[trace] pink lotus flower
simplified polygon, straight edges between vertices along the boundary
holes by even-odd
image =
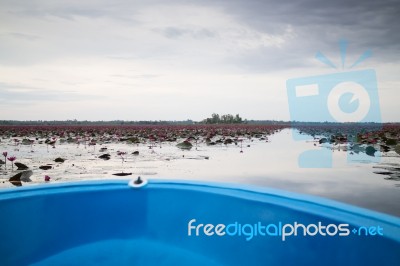
[[[16,160],[16,157],[14,156],[10,156],[12,157],[8,157],[7,159],[12,162]]]
[[[13,161],[17,160],[16,159],[16,157],[15,156],[11,156],[7,158],[12,164],[12,171],[13,169]]]

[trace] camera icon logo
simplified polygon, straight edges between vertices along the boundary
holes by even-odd
[[[331,122],[353,122],[357,123],[368,122],[381,122],[377,84],[375,71],[371,69],[367,70],[346,72],[319,76],[290,79],[287,82],[287,90],[291,120],[296,121]]]
[[[375,70],[371,69],[366,70],[352,71],[345,71],[331,74],[290,79],[286,83],[290,115],[291,121],[302,122],[307,122],[366,123],[368,122],[381,123],[381,117],[377,81]],[[299,166],[305,168],[323,168],[332,167],[332,152],[328,149],[322,149],[318,150],[310,150],[301,154],[299,158]],[[329,60],[320,53],[317,53],[317,59],[335,68],[336,68]],[[296,140],[304,140],[306,136],[294,133],[292,137]],[[371,54],[365,52],[353,66],[362,61]],[[345,46],[341,43],[342,55],[342,62],[344,66]],[[352,160],[348,156],[348,161]]]

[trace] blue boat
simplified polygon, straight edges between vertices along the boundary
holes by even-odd
[[[171,180],[153,180],[147,181],[108,180],[33,186],[0,191],[0,265],[220,265],[400,265],[400,218],[317,197],[302,195],[274,189],[239,185]]]

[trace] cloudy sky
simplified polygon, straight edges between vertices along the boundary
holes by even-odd
[[[367,50],[372,51],[372,56],[351,70],[375,69],[377,77],[382,117],[384,121],[399,121],[400,79],[400,1],[341,0],[335,1],[307,0],[258,0],[148,0],[144,1],[122,0],[72,0],[64,1],[42,0],[0,0],[0,119],[37,120],[70,119],[87,120],[167,120],[202,119],[214,112],[238,114],[249,119],[290,119],[286,87],[286,80],[294,78],[345,72]],[[316,60],[315,55],[319,50],[340,68],[334,69]],[[340,40],[348,40],[346,62],[342,70],[339,44]]]

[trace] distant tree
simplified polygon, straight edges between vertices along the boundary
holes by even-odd
[[[213,113],[210,118],[207,118],[201,121],[202,123],[209,124],[235,124],[242,123],[243,121],[243,119],[237,114],[234,116],[230,114],[225,114],[220,116],[219,114]]]
[[[211,117],[211,123],[213,124],[217,124],[221,122],[219,115],[220,114],[213,113]]]
[[[240,114],[236,114],[234,121],[236,123],[242,123],[242,118],[238,115]]]

